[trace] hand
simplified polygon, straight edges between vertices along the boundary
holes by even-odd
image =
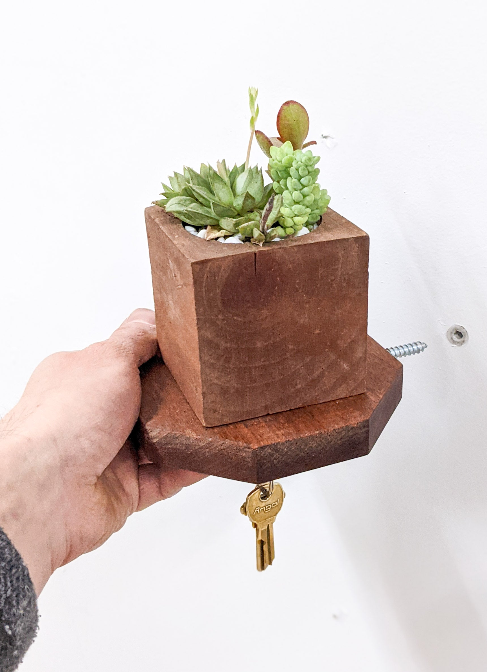
[[[0,524],[25,561],[38,595],[55,569],[98,547],[123,526],[128,516],[176,493],[182,488],[201,479],[203,475],[181,470],[169,470],[138,455],[128,438],[138,417],[141,397],[141,387],[138,367],[155,355],[157,348],[154,313],[140,308],[132,314],[108,340],[94,344],[81,351],[57,353],[44,360],[34,372],[19,403],[0,423]]]

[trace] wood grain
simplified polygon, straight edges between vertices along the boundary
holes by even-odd
[[[139,443],[151,460],[169,467],[186,469],[252,483],[257,483],[317,468],[368,454],[372,448],[400,400],[402,392],[402,364],[369,337],[367,361],[367,389],[365,393],[342,399],[212,428],[204,427],[194,413],[162,360],[153,360],[142,369],[142,407],[136,431]]]
[[[358,394],[365,390],[367,330],[368,235],[332,210],[326,212],[320,227],[308,235],[259,247],[251,244],[233,245],[199,239],[185,231],[180,221],[155,206],[146,210],[146,218],[153,283],[158,339],[164,361],[199,419],[206,426],[215,426]]]

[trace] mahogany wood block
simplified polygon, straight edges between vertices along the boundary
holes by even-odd
[[[400,400],[402,392],[402,364],[369,337],[367,360],[367,391],[359,395],[217,427],[209,428],[201,425],[167,368],[160,359],[154,359],[142,368],[142,407],[136,431],[139,444],[152,461],[170,468],[179,468],[252,483],[260,483],[369,454]]]
[[[367,328],[368,254],[369,242],[367,234],[333,211],[327,210],[320,226],[310,234],[258,247],[250,243],[230,244],[203,240],[187,232],[178,220],[156,205],[145,210],[151,264],[158,338],[163,359],[198,418],[206,426],[215,426],[364,393],[365,387]]]

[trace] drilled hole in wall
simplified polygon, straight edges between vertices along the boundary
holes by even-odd
[[[448,341],[453,345],[457,346],[461,346],[467,343],[469,336],[466,328],[460,325],[452,325],[448,330],[446,334]]]

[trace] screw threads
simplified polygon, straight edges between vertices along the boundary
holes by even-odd
[[[386,349],[390,354],[397,358],[418,354],[424,351],[428,347],[426,343],[419,342],[412,343],[396,346]]]

